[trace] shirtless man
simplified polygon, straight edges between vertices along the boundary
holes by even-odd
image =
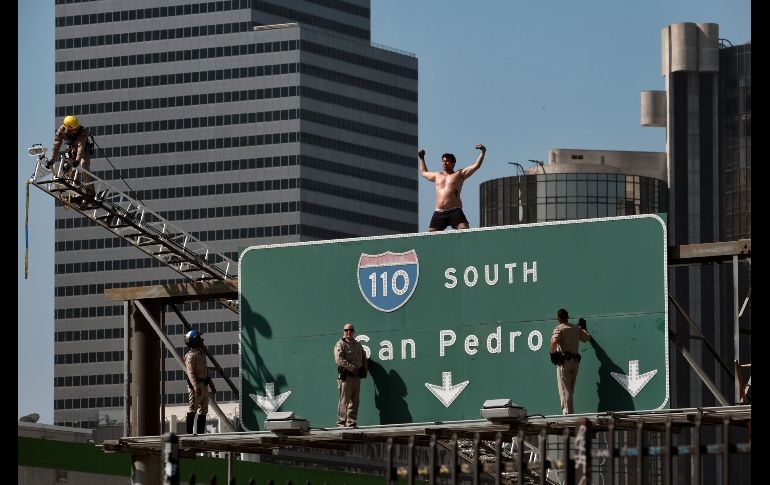
[[[442,158],[442,172],[428,172],[425,160],[425,150],[419,150],[418,155],[420,162],[420,173],[426,179],[435,183],[436,191],[436,208],[430,223],[429,231],[442,231],[448,226],[457,229],[469,229],[469,224],[462,210],[460,195],[464,181],[479,169],[485,157],[486,148],[478,143],[475,148],[481,151],[475,163],[458,171],[454,170],[456,159],[452,153],[443,153]]]

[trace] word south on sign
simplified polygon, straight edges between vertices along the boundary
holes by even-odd
[[[524,283],[537,283],[537,261],[531,262],[523,262],[519,269],[519,263],[515,262],[486,264],[481,268],[471,265],[458,272],[457,268],[451,267],[446,268],[444,275],[445,279],[444,286],[450,289],[457,287],[459,282],[467,287],[474,287],[478,283],[482,282],[489,286],[497,285],[498,283],[512,285],[517,279]],[[479,275],[483,274],[483,278]]]

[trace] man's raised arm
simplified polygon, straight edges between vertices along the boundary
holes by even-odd
[[[426,165],[425,158],[425,149],[418,151],[418,156],[420,163],[420,174],[426,179],[430,181],[435,182],[437,173],[433,172],[429,172]]]
[[[467,179],[480,168],[485,156],[486,148],[481,144],[477,144],[475,148],[481,151],[474,164],[461,170],[463,179]]]

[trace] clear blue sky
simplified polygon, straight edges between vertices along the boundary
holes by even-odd
[[[479,226],[479,183],[515,173],[511,160],[530,166],[528,159],[546,160],[550,148],[664,151],[664,129],[640,127],[640,91],[665,89],[661,72],[661,28],[677,22],[710,22],[720,24],[720,36],[737,45],[751,40],[751,4],[749,0],[649,0],[642,2],[595,0],[589,2],[493,0],[472,3],[466,0],[372,0],[372,42],[416,53],[419,60],[419,147],[426,149],[429,169],[438,171],[440,153],[455,152],[460,167],[471,164],[477,154],[474,145],[481,142],[489,149],[483,167],[464,185],[463,204],[472,227]],[[31,175],[33,160],[25,151],[33,142],[50,146],[54,129],[54,6],[51,0],[18,0],[18,120],[18,414],[40,413],[40,422],[53,423],[53,270],[54,260],[53,199],[32,186],[30,197],[30,279],[24,280],[25,219],[24,181]],[[434,207],[433,185],[420,177],[419,190],[419,228],[425,231]]]

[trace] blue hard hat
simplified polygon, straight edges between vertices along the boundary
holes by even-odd
[[[199,345],[203,340],[202,333],[195,329],[193,329],[185,334],[184,339],[184,343],[189,347],[195,347]]]

